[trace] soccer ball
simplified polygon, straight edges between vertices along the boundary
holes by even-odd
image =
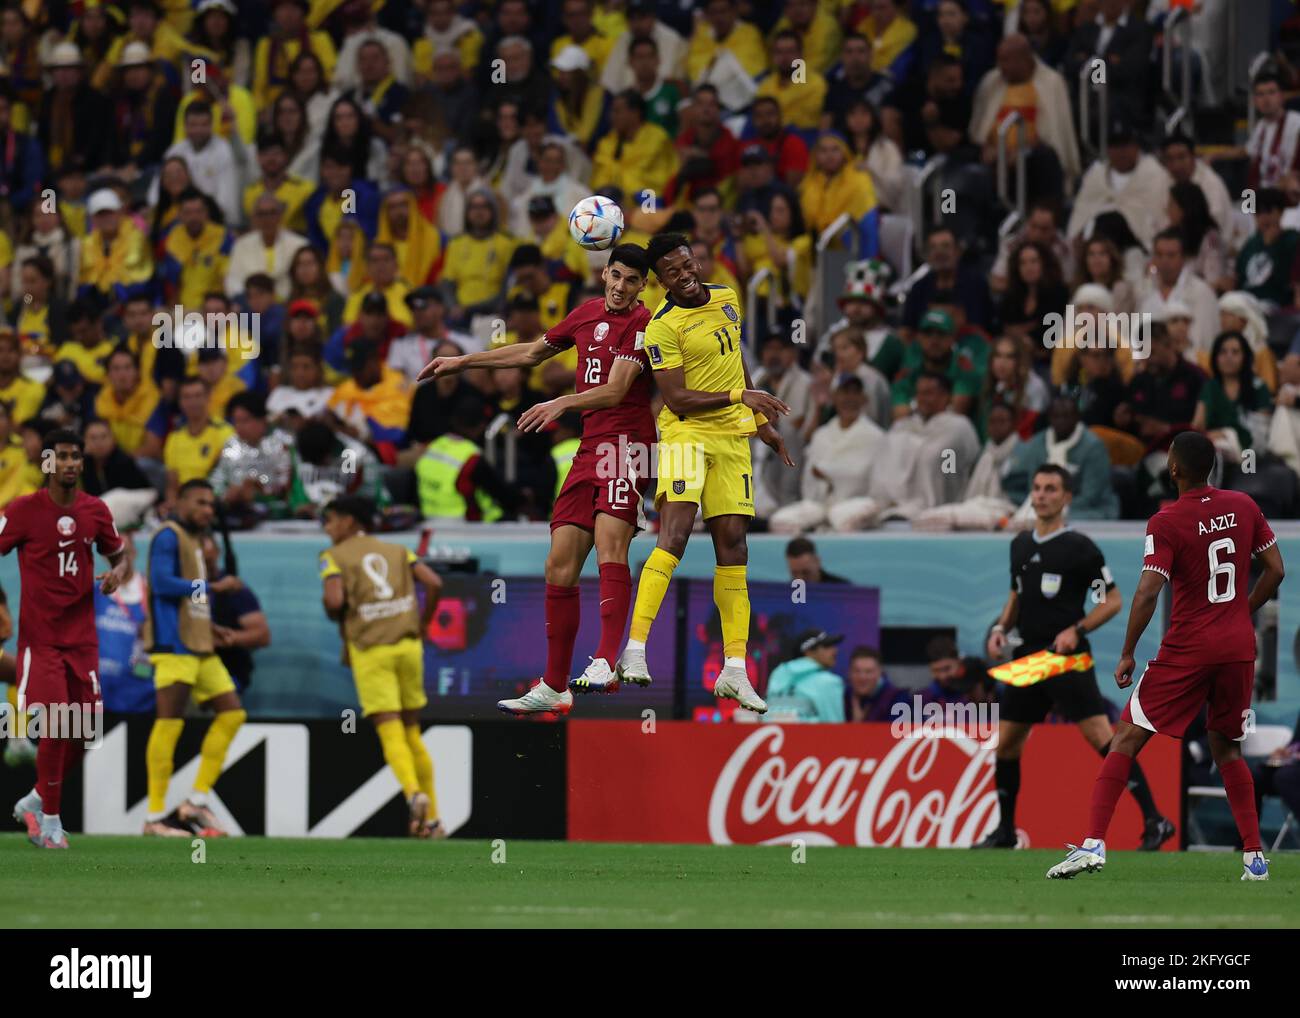
[[[605,250],[616,244],[624,231],[624,219],[620,206],[615,202],[602,196],[591,196],[581,200],[572,210],[569,217],[569,226],[572,237],[582,247],[589,250]]]

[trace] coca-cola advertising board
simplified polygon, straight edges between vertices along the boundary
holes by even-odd
[[[573,721],[568,726],[568,838],[588,841],[741,844],[782,844],[801,838],[806,844],[911,847],[968,847],[980,839],[997,822],[998,806],[994,777],[994,738],[896,738],[889,724],[706,725],[688,722]],[[1073,725],[1038,725],[1025,745],[1016,822],[1023,846],[1060,848],[1083,837],[1092,785],[1102,760]],[[1140,758],[1159,808],[1169,816],[1179,816],[1180,755],[1177,741],[1159,735],[1146,746]],[[1115,848],[1136,848],[1142,832],[1142,817],[1130,794],[1121,798],[1107,841]]]

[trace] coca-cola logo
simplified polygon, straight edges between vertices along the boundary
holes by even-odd
[[[980,742],[970,738],[899,739],[883,758],[841,756],[825,759],[815,753],[789,763],[781,753],[787,733],[779,724],[756,728],[734,751],[718,775],[709,803],[708,828],[712,843],[784,844],[799,838],[809,845],[855,844],[860,846],[969,847],[996,824],[998,813],[993,764],[996,739]]]

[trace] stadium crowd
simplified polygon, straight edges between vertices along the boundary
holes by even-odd
[[[732,286],[750,309],[746,332],[757,379],[794,409],[779,425],[800,469],[761,463],[757,509],[773,530],[865,529],[895,518],[931,529],[990,528],[1028,517],[1027,482],[1041,462],[1063,463],[1075,477],[1074,518],[1144,517],[1169,489],[1155,464],[1180,429],[1204,428],[1223,452],[1222,484],[1249,489],[1271,517],[1300,513],[1300,341],[1293,316],[1300,273],[1300,114],[1286,105],[1295,80],[1283,30],[1252,84],[1257,123],[1244,147],[1202,152],[1187,130],[1164,133],[1159,70],[1170,8],[1190,8],[1194,25],[1222,5],[1181,0],[786,0],[782,3],[386,0],[92,0],[10,3],[0,19],[0,268],[9,278],[0,337],[0,506],[39,485],[41,435],[56,426],[85,432],[88,491],[105,497],[123,528],[165,518],[185,480],[210,477],[231,526],[312,515],[340,492],[373,496],[397,526],[414,518],[545,519],[582,427],[573,414],[539,437],[503,428],[531,406],[572,391],[574,350],[534,370],[485,369],[415,387],[415,375],[433,357],[534,340],[598,288],[603,257],[570,241],[566,212],[587,193],[619,201],[632,243],[666,228],[687,231],[707,280]],[[955,207],[923,208],[922,273],[902,278],[910,258],[891,237],[916,208],[918,167],[934,159]],[[997,137],[1013,113],[1028,202],[1022,218],[1000,233]],[[1082,144],[1075,82],[1100,57],[1110,98],[1104,150]],[[837,301],[820,300],[822,238],[851,257]],[[1150,314],[1149,357],[1113,342],[1119,314]],[[1222,54],[1197,50],[1191,63],[1196,93],[1214,95]],[[653,276],[643,299],[652,309],[664,295]]]

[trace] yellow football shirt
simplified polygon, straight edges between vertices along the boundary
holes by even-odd
[[[722,392],[746,388],[741,343],[741,305],[734,291],[726,286],[707,284],[709,302],[698,307],[686,307],[676,304],[670,294],[656,311],[646,330],[645,350],[654,370],[684,367],[684,382],[688,389],[707,392]],[[738,403],[713,410],[703,411],[686,418],[673,413],[666,405],[659,415],[660,431],[688,428],[704,433],[753,434],[756,430],[752,409]]]
[[[164,447],[164,461],[166,468],[176,472],[179,485],[193,479],[207,477],[215,465],[222,447],[227,439],[234,434],[233,427],[223,422],[210,420],[204,429],[196,435],[191,434],[187,426],[183,425],[169,434]]]

